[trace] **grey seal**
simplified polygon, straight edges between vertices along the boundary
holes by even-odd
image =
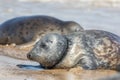
[[[63,21],[59,19],[53,17],[41,15],[38,15],[34,16],[27,16],[17,17],[9,20],[5,22],[0,25],[0,44],[9,44],[14,43],[18,45],[23,44],[30,45],[30,44],[32,45],[36,43],[40,38],[42,36],[45,34],[50,34],[48,33],[54,32],[62,34],[67,34],[73,32],[82,31],[83,29],[79,24],[73,21]]]
[[[66,37],[61,36],[63,35],[55,34],[49,34],[47,35],[42,38],[41,38],[40,42],[37,42],[36,45],[30,53],[31,54],[27,56],[29,56],[29,59],[34,60],[40,63],[42,63],[42,66],[46,68],[51,68],[59,62],[57,61],[61,61],[62,57],[63,57],[65,52],[67,48],[67,42],[65,38]]]
[[[120,70],[120,37],[112,33],[106,31],[96,30],[87,30],[83,32],[77,32],[66,35],[57,34],[57,33],[45,35],[43,39],[39,40],[32,50],[27,55],[30,60],[33,60],[38,62],[43,66],[46,68],[50,68],[48,67],[55,68],[70,68],[78,66],[82,67],[84,69],[91,69],[89,70],[98,69],[109,69]],[[63,45],[58,45],[58,43],[53,42],[57,40],[57,42],[61,42],[65,45],[63,48]],[[54,59],[56,63],[53,63],[55,62],[50,60],[57,57],[56,56],[60,58],[59,60]],[[55,38],[50,39],[53,35]],[[45,63],[47,60],[49,63],[50,64]],[[41,46],[42,43],[44,43],[44,46]],[[52,42],[54,43],[49,44],[47,43]],[[67,48],[65,47],[67,44]],[[50,46],[53,45],[55,46]],[[61,53],[61,57],[60,55]],[[37,57],[37,61],[36,59]],[[56,35],[58,36],[55,36]],[[50,37],[47,37],[48,36]],[[44,55],[46,56],[43,56]]]

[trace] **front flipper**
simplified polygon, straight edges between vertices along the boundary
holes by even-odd
[[[80,61],[78,62],[78,66],[80,66],[84,69],[91,70],[97,69],[98,64],[97,63],[97,62],[94,56],[84,55],[85,56],[81,57]]]

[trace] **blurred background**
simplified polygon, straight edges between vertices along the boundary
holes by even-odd
[[[119,31],[120,23],[120,0],[0,0],[0,23],[1,23],[9,19],[16,17],[22,16],[41,15],[45,15],[52,16],[58,18],[62,20],[72,20],[77,22],[83,27],[86,29],[97,29],[109,31],[116,34],[120,36],[120,29]]]

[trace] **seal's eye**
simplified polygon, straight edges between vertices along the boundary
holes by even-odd
[[[53,43],[53,41],[51,40],[46,40],[47,43]]]
[[[47,47],[46,44],[42,43],[40,45],[41,48],[46,48]]]

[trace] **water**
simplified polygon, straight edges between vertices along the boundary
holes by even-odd
[[[17,66],[22,69],[27,70],[46,70],[43,68],[39,65],[28,65],[18,64]]]

